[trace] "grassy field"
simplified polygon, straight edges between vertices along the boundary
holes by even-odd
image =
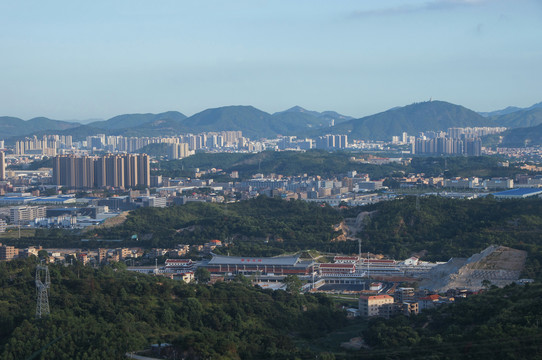
[[[338,305],[344,305],[349,307],[358,308],[359,302],[359,294],[328,294],[328,296],[334,300]]]
[[[0,233],[0,239],[5,238],[17,238],[22,237],[20,238],[29,237],[34,237],[35,235],[36,230],[34,229],[22,228],[20,230],[20,237],[19,234],[19,229],[17,228],[11,228],[6,230],[6,232],[2,233]]]

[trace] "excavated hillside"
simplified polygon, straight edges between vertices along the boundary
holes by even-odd
[[[521,272],[524,268],[527,252],[502,246],[491,245],[480,253],[474,255],[467,259],[463,258],[452,258],[447,263],[436,266],[429,272],[428,278],[423,280],[420,284],[420,288],[438,292],[444,292],[450,289],[461,288],[475,291],[484,288],[484,280],[489,281],[493,285],[500,287],[507,285],[519,279]]]
[[[365,218],[373,215],[376,211],[370,212],[360,212],[356,218],[347,218],[342,222],[334,226],[334,231],[342,231],[342,234],[336,237],[333,241],[339,241],[354,240],[354,241],[358,239],[358,233],[362,231],[364,226],[364,222]]]

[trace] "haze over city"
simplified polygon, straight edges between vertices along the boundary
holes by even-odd
[[[158,2],[130,1],[75,3],[65,1],[41,2],[3,2],[0,7],[3,30],[0,36],[1,98],[1,114],[27,119],[38,116],[69,120],[107,118],[121,113],[154,112],[177,110],[189,115],[211,107],[240,104],[252,105],[268,112],[280,111],[295,105],[319,111],[332,110],[356,117],[372,114],[392,107],[435,98],[462,105],[477,111],[491,111],[511,105],[525,107],[540,101],[542,52],[540,47],[542,6],[538,1],[425,0],[421,1],[339,1],[278,1],[190,2],[164,1]]]

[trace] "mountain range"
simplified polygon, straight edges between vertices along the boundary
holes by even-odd
[[[390,140],[392,135],[401,135],[403,131],[411,135],[416,135],[420,132],[425,131],[444,131],[451,127],[494,126],[491,121],[485,118],[477,113],[462,106],[456,105],[442,101],[427,101],[429,102],[416,103],[398,108],[394,108],[383,112],[358,119],[354,119],[343,122],[333,127],[333,133],[340,134],[348,133],[351,138],[358,139]]]
[[[262,138],[272,138],[278,135],[317,136],[329,133],[349,135],[350,139],[379,140],[390,140],[392,136],[406,132],[411,136],[423,131],[444,131],[451,127],[496,126],[505,126],[511,129],[516,128],[535,127],[542,123],[542,102],[525,109],[511,107],[493,112],[478,113],[461,106],[442,101],[428,101],[390,109],[380,113],[360,118],[355,118],[330,111],[319,112],[307,110],[298,106],[271,114],[250,106],[230,106],[208,109],[188,117],[176,110],[157,114],[127,114],[119,115],[107,120],[95,121],[85,124],[74,122],[54,120],[41,117],[25,121],[14,117],[0,117],[0,133],[5,140],[12,140],[31,135],[55,134],[72,135],[76,139],[81,139],[87,136],[98,134],[133,136],[160,136],[213,131],[241,130],[245,136],[255,139]]]
[[[509,106],[503,109],[490,112],[479,112],[479,114],[485,117],[494,117],[498,116],[505,115],[521,111],[525,111],[534,109],[538,108],[542,108],[542,102],[538,103],[526,108],[521,108],[513,106]]]

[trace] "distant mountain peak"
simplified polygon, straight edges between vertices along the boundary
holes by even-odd
[[[335,111],[329,111],[329,110],[321,112],[306,109],[300,106],[296,105],[286,110],[279,112],[274,113],[273,115],[276,115],[288,113],[298,113],[310,115],[319,118],[324,118],[328,120],[332,119],[346,121],[354,118],[352,117],[340,114]]]
[[[479,114],[485,117],[493,117],[506,115],[511,114],[516,112],[534,110],[532,109],[542,108],[542,102],[537,102],[539,103],[534,104],[531,106],[526,108],[522,108],[514,106],[509,106],[503,109],[487,112],[479,112]]]
[[[293,111],[306,112],[307,110],[300,106],[297,105],[285,111]]]
[[[296,105],[286,110],[274,113],[273,115],[284,113],[302,113],[312,115],[317,117],[320,116],[320,113],[316,111],[314,111],[308,110],[300,106]]]

